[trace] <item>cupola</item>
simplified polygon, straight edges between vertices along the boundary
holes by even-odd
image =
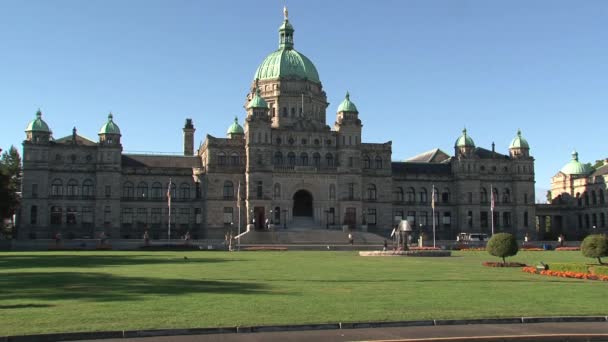
[[[40,109],[36,112],[36,118],[30,122],[27,126],[25,131],[26,135],[26,140],[30,142],[38,143],[42,143],[49,142],[51,134],[52,133],[47,124],[42,118],[42,113]]]
[[[120,144],[120,140],[121,134],[120,130],[117,124],[113,120],[113,114],[109,113],[107,122],[102,126],[98,134],[100,138],[100,143],[105,144]]]

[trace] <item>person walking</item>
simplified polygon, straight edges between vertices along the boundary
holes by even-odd
[[[143,236],[144,244],[145,246],[149,246],[149,235],[147,230],[145,230]]]
[[[348,237],[349,243],[352,245],[354,245],[354,239],[352,234],[350,233],[349,232]]]

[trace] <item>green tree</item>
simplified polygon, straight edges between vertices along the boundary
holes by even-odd
[[[603,166],[606,159],[608,159],[608,158],[603,159],[597,160],[596,159],[595,164],[592,165],[593,168],[597,170],[599,167]]]
[[[2,224],[5,219],[13,217],[17,210],[20,202],[21,180],[22,175],[21,162],[21,158],[17,149],[12,145],[9,150],[4,152],[0,158],[0,224]]]
[[[581,250],[582,254],[586,257],[593,258],[597,258],[599,264],[603,264],[601,258],[608,256],[608,236],[597,234],[586,236],[581,245]]]
[[[503,266],[506,262],[505,257],[507,257],[516,255],[518,251],[518,245],[516,239],[512,234],[506,233],[499,233],[493,235],[488,242],[486,248],[487,252],[491,255],[499,257],[503,259]]]

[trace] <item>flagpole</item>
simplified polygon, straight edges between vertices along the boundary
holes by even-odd
[[[303,118],[304,114],[304,93],[301,94],[302,98],[301,96],[302,102],[302,110],[301,115]]]
[[[435,232],[436,232],[435,213],[435,188],[433,184],[432,189],[432,211],[433,229],[433,246],[435,249],[436,245],[436,237]]]
[[[171,194],[172,180],[170,177],[170,181],[169,183],[167,192],[168,204],[168,245],[170,244],[171,228]]]
[[[493,186],[491,183],[491,234],[493,237],[494,233],[494,210],[495,202],[493,190]]]

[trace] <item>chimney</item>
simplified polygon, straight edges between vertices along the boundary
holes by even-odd
[[[495,144],[496,143],[492,142],[492,152],[495,153]]]
[[[194,135],[195,129],[191,118],[187,118],[183,130],[183,134],[184,151],[184,155],[186,156],[190,156],[194,155]]]

